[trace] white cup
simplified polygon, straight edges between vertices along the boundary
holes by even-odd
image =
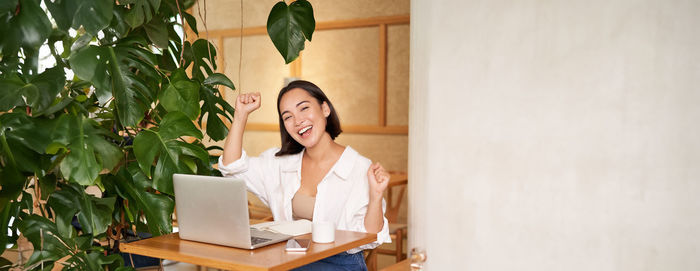
[[[335,226],[333,222],[325,221],[314,221],[312,228],[312,238],[313,242],[318,243],[329,243],[334,242],[335,234]]]

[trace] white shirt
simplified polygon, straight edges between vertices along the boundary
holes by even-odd
[[[318,185],[313,215],[313,221],[335,221],[336,229],[360,232],[367,232],[364,225],[364,220],[369,201],[369,187],[367,174],[371,161],[348,146],[334,165]],[[248,190],[260,198],[271,210],[275,221],[292,221],[292,199],[300,187],[302,158],[304,150],[297,154],[287,155],[277,157],[278,148],[273,148],[264,152],[258,157],[250,157],[243,151],[240,159],[227,165],[222,163],[223,155],[219,159],[218,168],[223,175],[242,179],[246,182]],[[365,249],[372,249],[383,243],[391,243],[387,220],[385,216],[382,230],[377,233],[377,241],[346,251],[350,253],[355,253]],[[382,200],[383,213],[386,211],[386,202]]]

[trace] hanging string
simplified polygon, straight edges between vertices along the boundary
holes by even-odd
[[[240,0],[240,26],[239,47],[239,61],[238,74],[239,94],[243,85],[242,82],[241,72],[242,70],[242,61],[243,41],[243,0]]]

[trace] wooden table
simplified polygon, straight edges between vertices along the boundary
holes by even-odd
[[[376,234],[336,230],[335,237],[335,242],[327,244],[312,243],[307,253],[285,252],[286,241],[252,250],[241,249],[180,239],[177,233],[121,244],[119,249],[123,252],[158,258],[190,263],[197,265],[229,270],[286,270],[304,265],[339,253],[356,247],[376,241]],[[304,239],[311,239],[311,234],[306,234],[295,238]]]

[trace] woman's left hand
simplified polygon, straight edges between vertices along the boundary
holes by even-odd
[[[390,178],[389,174],[378,162],[371,165],[368,170],[367,174],[369,183],[370,196],[370,200],[377,200],[382,198],[384,190],[387,188]]]

